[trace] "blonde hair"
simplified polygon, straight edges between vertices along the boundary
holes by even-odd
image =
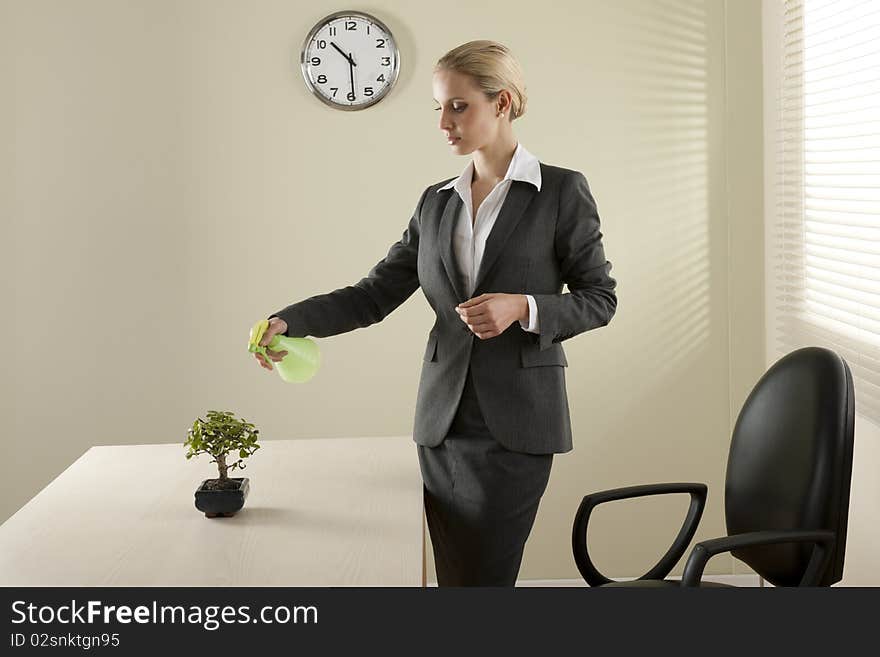
[[[507,89],[511,95],[511,103],[510,122],[526,113],[527,95],[521,67],[509,49],[501,43],[488,40],[476,40],[461,45],[449,51],[438,60],[433,71],[449,70],[470,76],[489,101],[494,100],[502,89]]]

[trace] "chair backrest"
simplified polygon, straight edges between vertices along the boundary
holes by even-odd
[[[728,535],[763,530],[818,529],[836,532],[835,546],[819,585],[828,586],[842,579],[846,539],[854,440],[854,391],[851,373],[847,362],[833,351],[819,347],[805,347],[785,355],[772,365],[752,389],[739,415],[733,432],[727,466],[725,489],[725,512]],[[745,548],[732,553],[775,586],[796,586],[804,573],[813,548],[811,542]]]

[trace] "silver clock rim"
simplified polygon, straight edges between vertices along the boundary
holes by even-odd
[[[300,69],[304,80],[310,92],[326,105],[335,109],[346,111],[358,111],[373,106],[387,96],[394,87],[399,77],[400,55],[396,39],[386,24],[374,16],[365,12],[354,10],[347,11],[343,10],[332,13],[320,19],[310,30],[302,44],[300,54]],[[369,101],[356,105],[347,105],[335,102],[324,96],[317,88],[310,78],[307,72],[307,54],[308,46],[317,33],[329,22],[347,16],[358,17],[374,24],[386,33],[391,41],[394,60],[389,82],[382,91]]]

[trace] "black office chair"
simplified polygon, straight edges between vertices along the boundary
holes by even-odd
[[[729,551],[774,586],[829,586],[841,580],[844,562],[854,441],[854,387],[847,362],[830,349],[805,346],[777,360],[759,380],[744,403],[733,432],[726,473],[725,511],[728,536],[699,542],[692,549],[680,581],[664,579],[680,559],[694,535],[705,506],[707,487],[699,483],[660,483],[616,489],[585,495],[574,518],[572,548],[579,571],[590,586],[727,586],[701,580],[706,563],[714,555]],[[634,581],[613,581],[600,573],[589,558],[586,537],[590,514],[597,505],[610,501],[668,493],[690,493],[691,501],[685,521],[671,548],[652,569]]]

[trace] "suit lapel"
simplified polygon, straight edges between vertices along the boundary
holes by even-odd
[[[500,255],[505,244],[523,216],[527,207],[537,191],[531,183],[513,180],[504,202],[487,240],[475,285],[475,294]],[[453,232],[464,202],[454,188],[449,190],[450,194],[445,205],[439,226],[438,237],[441,258],[448,277],[461,303],[468,298],[464,284],[464,278],[457,266],[453,248]]]
[[[476,295],[482,283],[500,255],[506,242],[523,216],[525,211],[537,190],[532,184],[521,181],[513,180],[498,216],[487,239],[474,287],[474,294]]]
[[[455,260],[453,250],[453,231],[460,212],[464,203],[455,188],[449,190],[450,194],[444,208],[439,227],[438,236],[440,255],[448,277],[453,286],[458,301],[463,303],[467,298],[463,278]]]

